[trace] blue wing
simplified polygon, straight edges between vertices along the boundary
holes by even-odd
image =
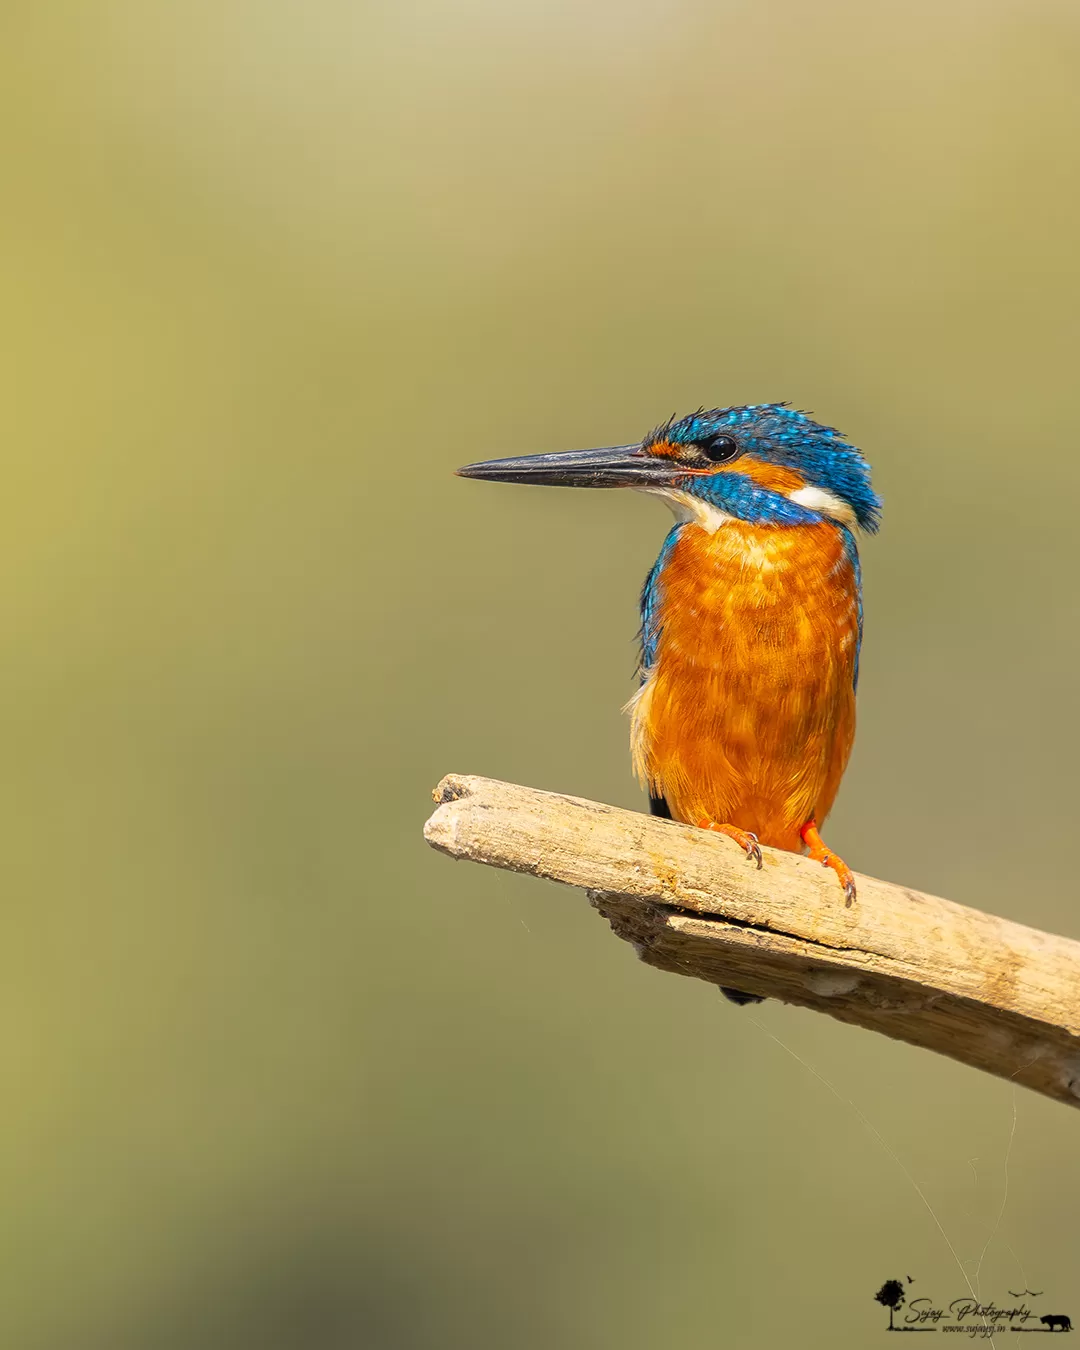
[[[844,542],[845,552],[852,568],[856,596],[857,618],[857,630],[856,649],[853,676],[853,686],[857,691],[861,647],[863,632],[863,607],[861,565],[855,536],[849,528],[842,526],[841,531]]]
[[[679,536],[681,525],[676,523],[671,529],[665,539],[659,554],[643,585],[640,600],[641,626],[639,635],[641,643],[640,673],[643,681],[655,661],[661,629],[660,613],[663,599],[662,575]]]

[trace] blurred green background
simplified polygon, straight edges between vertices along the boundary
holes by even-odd
[[[0,18],[5,490],[3,496],[3,1195],[0,1344],[26,1350],[753,1346],[866,1347],[888,1323],[872,1294],[887,1277],[913,1275],[913,1297],[1046,1290],[1037,1310],[1080,1314],[1078,1116],[1000,1081],[794,1008],[733,1009],[711,988],[644,969],[575,892],[447,861],[420,841],[432,787],[445,771],[479,772],[637,807],[620,705],[632,689],[637,590],[668,524],[661,506],[638,496],[501,489],[454,479],[452,468],[476,457],[633,440],[673,411],[785,397],[844,428],[869,454],[887,504],[884,533],[864,547],[867,605],[859,743],[828,836],[854,867],[1075,936],[1078,433],[1080,13],[1056,0],[821,0],[395,0],[56,3],[7,3]]]

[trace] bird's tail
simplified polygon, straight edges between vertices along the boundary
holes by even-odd
[[[765,997],[723,986],[718,986],[720,990],[729,1001],[741,1006],[765,1002]]]

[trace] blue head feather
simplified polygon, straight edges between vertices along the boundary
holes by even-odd
[[[667,441],[676,445],[700,443],[718,435],[732,435],[743,454],[788,468],[800,474],[808,486],[821,488],[848,504],[859,526],[870,533],[878,528],[882,502],[871,486],[870,468],[859,450],[846,442],[839,430],[813,421],[807,414],[781,403],[700,411],[659,428],[645,443]],[[820,522],[821,516],[755,484],[747,475],[738,473],[737,462],[730,470],[712,475],[688,475],[678,486],[739,517],[756,523],[797,524]]]

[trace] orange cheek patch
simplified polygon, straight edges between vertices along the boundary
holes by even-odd
[[[786,495],[805,486],[805,481],[800,474],[789,468],[747,456],[732,463],[730,467],[732,471],[741,473],[763,488]]]

